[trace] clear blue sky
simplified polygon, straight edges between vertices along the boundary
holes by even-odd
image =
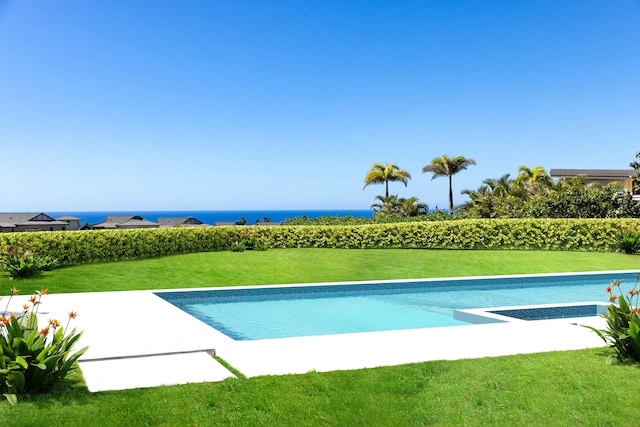
[[[433,1],[332,0],[178,1],[173,0],[123,1],[74,0],[54,1],[0,0],[0,172],[3,176],[0,211],[254,209],[368,209],[384,186],[363,187],[363,178],[373,163],[394,162],[414,176],[407,187],[391,183],[389,191],[402,197],[416,196],[431,207],[447,207],[447,180],[420,172],[437,155],[461,155],[475,159],[478,163],[454,177],[454,202],[464,202],[460,190],[477,188],[484,179],[517,173],[518,166],[553,168],[626,168],[640,149],[640,1],[625,0]]]

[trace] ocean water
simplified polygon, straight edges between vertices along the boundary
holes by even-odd
[[[212,225],[217,222],[228,222],[237,221],[242,218],[246,218],[246,224],[253,224],[257,221],[264,221],[266,217],[272,222],[278,222],[297,217],[305,216],[310,219],[325,216],[338,216],[342,217],[351,216],[368,218],[372,216],[372,210],[210,210],[195,210],[191,211],[67,211],[45,212],[54,218],[67,215],[76,217],[81,219],[81,223],[95,224],[104,220],[111,215],[138,215],[147,220],[154,222],[159,218],[176,217],[176,218],[193,217],[206,224]]]

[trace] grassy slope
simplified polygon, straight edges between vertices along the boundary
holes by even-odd
[[[640,269],[640,258],[617,253],[563,252],[539,251],[449,251],[427,250],[381,250],[287,249],[262,252],[218,252],[190,254],[152,259],[101,264],[90,264],[60,269],[28,281],[30,287],[45,286],[55,293],[74,292],[204,287],[267,284],[395,279],[462,276],[632,269]],[[12,282],[4,275],[0,280],[0,289],[8,289],[15,284],[26,293],[26,282]]]
[[[16,409],[0,402],[0,425],[26,426],[147,425],[399,425],[637,425],[632,407],[640,372],[637,366],[606,365],[603,349],[446,362],[440,361],[353,371],[228,380],[223,382],[88,394],[79,377],[48,395],[26,397]],[[263,252],[196,254],[141,261],[88,265],[58,270],[33,280],[13,282],[0,278],[0,286],[7,288],[15,284],[23,290],[44,285],[56,293],[89,290],[108,290],[353,280],[492,274],[629,269],[640,268],[640,258],[616,254],[569,253],[559,252],[404,251],[276,250]],[[130,333],[128,325],[124,324],[121,333]]]

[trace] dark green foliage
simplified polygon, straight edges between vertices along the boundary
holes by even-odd
[[[634,201],[631,196],[618,185],[610,184],[605,186],[587,185],[572,186],[549,194],[539,195],[532,199],[526,216],[535,217],[560,218],[619,218],[640,217],[640,204]]]
[[[586,183],[583,178],[564,178],[554,182],[540,166],[532,171],[525,167],[520,167],[521,174],[514,180],[507,174],[498,179],[488,179],[476,190],[464,190],[463,194],[468,194],[471,200],[459,209],[471,217],[492,218],[640,218],[640,203],[635,202],[632,197],[621,185],[614,183],[603,186],[593,183]]]
[[[629,254],[633,254],[637,253],[640,249],[640,233],[632,231],[626,232],[621,232],[616,236],[616,240],[618,244],[619,249],[625,253]]]

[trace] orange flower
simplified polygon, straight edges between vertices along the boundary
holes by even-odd
[[[619,286],[622,282],[622,280],[618,281],[619,280],[613,280],[611,284],[612,287]]]
[[[49,326],[56,328],[61,326],[61,323],[56,319],[49,319]]]
[[[40,335],[47,336],[49,332],[49,328],[48,326],[44,328],[40,331]]]
[[[7,317],[3,315],[3,316],[0,317],[0,323],[3,323],[1,324],[6,325],[10,323],[11,319],[10,317]]]
[[[33,304],[35,305],[38,301],[37,302],[37,297],[34,295],[30,297],[29,301]]]
[[[19,292],[19,290],[14,286],[15,287],[11,288],[11,294],[13,295],[17,295]]]
[[[612,289],[610,285],[609,287],[606,288],[606,291],[609,293],[611,293]]]
[[[41,295],[46,295],[48,294],[48,290],[47,288],[43,288],[39,291],[36,291],[36,294]]]
[[[70,311],[68,314],[69,318],[71,319],[75,319],[77,316],[77,312],[73,311]]]
[[[640,312],[640,308],[636,307],[635,306],[632,310],[633,315],[634,314],[638,314]]]
[[[611,295],[609,299],[611,302],[615,302],[617,299],[617,295]]]
[[[23,303],[23,307],[22,305],[24,311],[27,311],[29,309],[29,305],[25,303],[24,305]]]

